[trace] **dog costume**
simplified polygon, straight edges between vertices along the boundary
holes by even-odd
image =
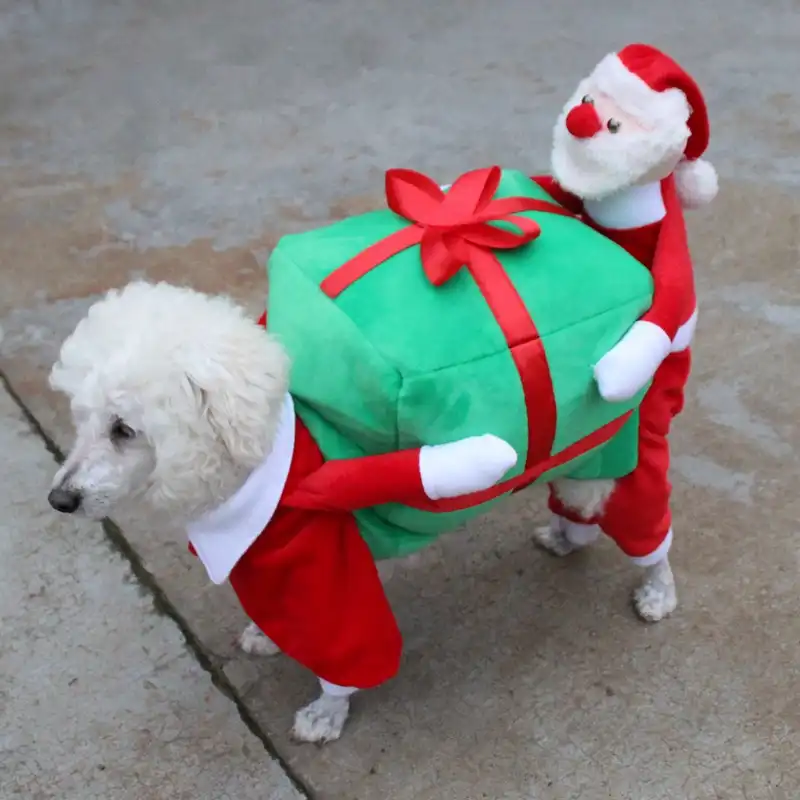
[[[273,450],[230,500],[188,527],[192,551],[201,558],[215,584],[229,579],[246,613],[282,650],[313,670],[317,676],[339,686],[370,687],[393,675],[399,665],[401,637],[385,597],[372,555],[360,534],[353,511],[389,503],[421,505],[444,496],[455,496],[490,487],[517,462],[513,448],[495,437],[482,436],[436,447],[425,447],[368,457],[326,461],[307,429],[294,412],[294,401],[286,396]]]
[[[330,683],[359,689],[377,685],[395,674],[400,659],[401,638],[379,582],[374,561],[415,552],[521,487],[562,476],[614,479],[630,473],[637,463],[638,407],[644,392],[613,404],[598,394],[592,368],[652,304],[652,275],[627,251],[579,220],[526,175],[493,167],[464,174],[445,192],[427,177],[408,170],[390,170],[385,178],[388,208],[281,239],[271,256],[266,324],[292,358],[291,390],[278,439],[268,459],[229,502],[189,527],[189,539],[215,582],[229,578],[249,616],[281,649]]]
[[[586,200],[564,190],[553,177],[540,176],[535,179],[551,196],[609,239],[621,246],[649,269],[655,282],[652,306],[611,351],[599,361],[595,371],[602,396],[614,401],[631,397],[652,380],[640,409],[638,465],[632,473],[620,479],[601,514],[587,520],[564,505],[552,491],[549,506],[554,513],[578,524],[598,524],[635,562],[645,565],[655,563],[667,554],[672,540],[670,500],[668,432],[673,418],[682,410],[691,361],[690,346],[698,316],[693,272],[682,208],[695,208],[712,200],[718,188],[713,166],[700,159],[709,143],[709,124],[705,101],[695,81],[669,57],[651,46],[636,44],[603,58],[587,81],[590,86],[596,87],[650,128],[656,139],[665,120],[674,125],[665,92],[682,91],[689,106],[688,135],[682,159],[675,172],[660,181],[631,186],[602,199]],[[563,123],[576,139],[613,136],[602,123],[590,102],[580,102],[568,112]],[[625,148],[624,131],[620,130],[615,140]]]

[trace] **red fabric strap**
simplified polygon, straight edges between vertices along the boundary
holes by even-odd
[[[373,269],[398,253],[414,245],[419,244],[422,238],[423,230],[413,226],[408,228],[404,228],[370,246],[328,275],[322,282],[320,287],[323,292],[331,298],[335,298],[350,286]]]
[[[297,420],[295,454],[281,503],[265,531],[248,550],[231,572],[230,581],[246,614],[287,655],[313,671],[315,675],[338,685],[371,688],[393,677],[398,671],[402,648],[402,637],[382,586],[374,560],[352,514],[322,509],[311,511],[289,507],[284,499],[308,476],[324,466],[322,454],[305,426]]]
[[[321,289],[330,297],[336,297],[359,279],[404,249],[419,244],[423,270],[433,284],[439,286],[454,276],[461,267],[468,264],[475,247],[486,250],[513,249],[534,240],[541,231],[535,220],[517,215],[526,211],[539,211],[570,216],[569,211],[555,204],[534,198],[514,197],[492,200],[501,177],[501,170],[497,167],[468,172],[458,178],[447,194],[426,175],[411,170],[395,169],[386,172],[386,195],[389,208],[414,225],[404,228],[367,248],[329,274],[321,284]],[[519,232],[489,224],[501,221],[513,224]]]
[[[499,166],[466,173],[458,178],[447,194],[428,177],[412,170],[389,170],[386,175],[386,194],[389,207],[413,224],[372,245],[332,272],[321,284],[322,290],[331,297],[337,296],[364,275],[404,249],[419,244],[422,267],[431,282],[438,286],[449,280],[464,266],[468,269],[503,333],[520,377],[528,422],[527,470],[550,456],[556,431],[557,413],[552,383],[542,342],[525,305],[493,251],[519,247],[532,241],[542,232],[535,220],[518,215],[522,212],[535,211],[571,216],[571,212],[556,204],[532,198],[516,197],[493,199],[502,175]],[[511,223],[517,230],[509,230],[489,223],[502,222]]]
[[[462,510],[491,501],[507,493],[517,491],[530,485],[545,473],[565,464],[606,443],[618,433],[634,412],[630,411],[557,453],[527,469],[517,476],[502,482],[488,489],[454,498],[433,501],[427,500],[413,506],[422,510],[445,513]]]
[[[480,250],[474,253],[469,268],[474,280],[502,331],[521,381],[528,425],[528,442],[526,462],[526,470],[550,456],[557,426],[557,409],[552,381],[542,341],[526,307],[501,264],[492,252]]]
[[[273,525],[254,544],[234,569],[230,579],[245,612],[284,653],[313,671],[316,676],[339,685],[371,688],[393,677],[399,667],[402,645],[402,638],[382,587],[375,563],[352,515],[294,511],[304,519],[293,521],[291,535],[283,535],[281,530]]]

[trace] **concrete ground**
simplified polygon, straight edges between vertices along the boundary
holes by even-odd
[[[41,453],[9,495],[17,499],[11,529],[13,582],[0,595],[15,620],[2,646],[2,700],[4,757],[0,796],[37,797],[24,782],[39,780],[41,796],[84,797],[66,775],[92,776],[92,792],[106,798],[147,797],[142,787],[169,779],[175,788],[152,797],[245,798],[251,781],[275,775],[270,755],[197,664],[241,699],[242,712],[314,797],[330,800],[796,800],[800,795],[799,455],[800,374],[793,364],[800,334],[800,103],[795,74],[800,18],[791,0],[654,4],[464,0],[326,0],[129,0],[18,0],[0,4],[0,321],[5,330],[0,366],[24,405],[58,446],[69,443],[67,408],[47,390],[46,376],[62,339],[101,291],[140,274],[233,293],[256,313],[265,297],[263,259],[279,236],[379,205],[384,168],[397,165],[420,168],[443,182],[464,170],[489,163],[534,170],[546,168],[550,127],[574,84],[606,52],[632,40],[653,41],[687,64],[706,91],[712,118],[711,157],[723,178],[720,198],[690,220],[702,308],[689,403],[674,435],[675,557],[681,604],[673,619],[650,628],[635,621],[626,601],[637,574],[608,543],[568,561],[554,561],[531,547],[530,530],[545,519],[541,492],[526,492],[489,517],[393,571],[388,589],[407,641],[403,670],[391,684],[359,698],[344,739],[323,749],[292,744],[287,737],[294,709],[314,692],[312,677],[282,658],[262,662],[237,653],[232,642],[244,621],[229,589],[210,586],[187,552],[179,530],[138,510],[118,518],[125,555],[190,637],[192,657],[168,620],[153,616],[130,582],[130,573],[90,526],[61,528],[41,510],[52,465]],[[15,423],[4,451],[15,464],[37,443]],[[123,766],[118,789],[92,771],[98,763]],[[46,695],[51,715],[34,716],[28,694]],[[36,637],[42,623],[59,639],[51,654]],[[174,726],[172,714],[184,723],[174,747],[157,744]],[[216,759],[199,777],[184,767],[208,761]],[[61,719],[76,721],[68,731],[52,730]]]
[[[277,763],[265,753],[263,743],[246,727],[235,706],[212,683],[211,677],[185,642],[177,625],[165,615],[163,605],[141,586],[128,560],[115,548],[99,524],[52,515],[42,495],[42,480],[55,462],[8,393],[0,390],[0,452],[13,456],[0,460],[0,482],[7,498],[0,530],[0,797],[24,800],[171,800],[179,798],[206,798],[218,800],[301,800],[301,796]]]

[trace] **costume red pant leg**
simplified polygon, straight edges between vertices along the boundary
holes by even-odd
[[[668,356],[659,368],[640,408],[640,425],[637,468],[630,474],[617,480],[615,488],[600,517],[588,518],[563,504],[551,486],[549,501],[549,507],[552,512],[570,521],[585,524],[599,524],[606,535],[610,536],[627,555],[643,565],[656,561],[668,552],[671,533],[670,494],[672,489],[668,477],[669,459],[668,436],[672,420],[682,410],[684,402],[684,390],[690,370],[691,355],[688,349]]]
[[[686,350],[669,355],[659,368],[640,408],[640,422],[638,464],[632,473],[618,480],[599,521],[601,528],[628,556],[641,565],[653,564],[665,556],[671,544],[670,482],[668,476],[670,458],[668,436],[672,421],[683,408],[685,386],[689,375],[691,360],[690,350]]]

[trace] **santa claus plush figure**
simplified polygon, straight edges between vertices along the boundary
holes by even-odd
[[[651,308],[594,367],[599,394],[611,402],[631,398],[650,383],[640,411],[639,462],[635,472],[613,484],[567,481],[552,486],[550,507],[554,514],[552,526],[540,534],[542,544],[561,555],[590,543],[602,529],[635,561],[648,568],[648,576],[634,598],[638,611],[646,619],[656,621],[671,612],[676,604],[674,582],[667,557],[672,539],[670,500],[668,434],[673,417],[681,411],[690,367],[690,347],[697,319],[695,287],[682,210],[711,202],[718,190],[716,171],[701,157],[709,144],[709,123],[704,97],[694,80],[671,58],[649,44],[633,44],[603,58],[588,77],[582,80],[557,121],[554,133],[551,176],[535,178],[557,200],[636,257],[653,272],[654,296]]]

